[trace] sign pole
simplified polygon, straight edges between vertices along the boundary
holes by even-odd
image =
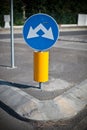
[[[23,29],[23,33],[24,39],[29,46],[33,49],[37,51],[34,51],[34,66],[33,64],[34,70],[34,81],[38,82],[39,84],[39,89],[41,89],[42,85],[42,83],[47,82],[49,78],[49,52],[47,51],[46,50],[53,46],[57,41],[59,36],[59,30],[57,22],[50,16],[46,14],[41,13],[33,15],[27,19],[24,25]]]
[[[39,82],[39,89],[41,89],[42,82]]]
[[[34,81],[39,82],[39,88],[40,90],[43,82],[47,82],[49,77],[48,75],[49,69],[49,52],[47,51],[41,52],[43,51],[37,51],[39,52],[34,52]]]
[[[13,27],[13,0],[11,0],[11,68],[15,68],[14,63],[14,40]]]

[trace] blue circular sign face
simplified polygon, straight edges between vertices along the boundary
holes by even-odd
[[[34,49],[35,50],[39,51],[43,51],[48,49],[53,46],[56,42],[59,36],[59,30],[58,25],[54,19],[50,16],[46,14],[39,13],[39,14],[32,15],[32,16],[27,19],[24,25],[23,29],[23,33],[24,39],[30,47]]]

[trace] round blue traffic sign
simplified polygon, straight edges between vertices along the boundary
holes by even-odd
[[[35,50],[39,51],[43,51],[48,49],[54,45],[58,39],[59,35],[59,28],[57,22],[50,16],[46,14],[39,13],[34,15],[33,15],[27,19],[24,25],[23,29],[23,33],[24,39],[29,46]]]

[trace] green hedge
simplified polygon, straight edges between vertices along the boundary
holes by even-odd
[[[59,13],[61,14],[51,13],[52,14],[48,13],[50,15],[53,17],[54,17],[54,18],[58,23],[59,24],[76,24],[77,22],[78,15],[77,14],[63,13],[64,14]],[[24,21],[22,13],[14,13],[14,25],[23,25],[25,20]],[[0,15],[0,26],[2,26],[3,28],[4,24],[4,15]],[[27,13],[26,15],[26,19],[33,14],[31,13]]]
[[[14,25],[23,25],[24,23],[23,17],[21,13],[15,13],[14,16]]]
[[[4,17],[1,13],[0,15],[0,26],[3,27],[4,25]]]
[[[49,16],[50,14],[53,18],[54,16],[54,18],[58,23],[59,24],[77,24],[77,20],[78,16],[77,14],[65,13],[64,13],[60,14],[62,13],[54,14],[55,13],[51,14],[49,12]]]
[[[55,13],[49,13],[48,11],[47,15],[48,14],[54,18],[58,23],[59,24],[77,24],[77,22],[78,14],[64,13],[57,13],[59,14]],[[27,13],[26,16],[27,18],[33,14],[31,13]]]

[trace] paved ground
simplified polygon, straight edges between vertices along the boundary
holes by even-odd
[[[34,82],[33,79],[33,51],[25,45],[23,39],[15,39],[15,64],[16,68],[11,70],[10,65],[10,46],[9,39],[1,39],[0,42],[0,84],[3,85],[7,86],[12,85],[19,89],[20,89],[34,97],[35,99],[40,100],[44,100],[53,99],[62,95],[66,90],[66,93],[70,90],[74,88],[74,87],[87,79],[87,40],[86,33],[85,35],[75,36],[61,36],[59,41],[58,42],[50,51],[50,59],[49,78],[49,82],[43,84],[42,90],[38,90],[38,83]],[[87,110],[86,106],[75,116],[72,118],[61,120],[55,122],[51,121],[47,122],[39,121],[33,121],[22,117],[15,113],[15,110],[11,109],[5,102],[1,102],[0,117],[0,121],[2,125],[0,125],[0,129],[3,130],[7,129],[10,130],[11,129],[15,130],[19,129],[24,130],[28,129],[32,130],[36,129],[37,130],[43,129],[43,130],[47,129],[54,130],[71,130],[86,130],[87,126],[86,123],[87,117]],[[53,84],[55,89],[52,92],[52,88]],[[58,85],[58,89],[55,85],[54,84]],[[60,87],[58,84],[60,81]],[[7,99],[12,102],[12,98],[11,100]],[[65,83],[67,84],[65,88]],[[14,99],[13,97],[13,101],[14,103]],[[77,105],[78,107],[78,103],[77,101]],[[52,114],[51,111],[50,114]],[[86,95],[85,98],[86,100]]]

